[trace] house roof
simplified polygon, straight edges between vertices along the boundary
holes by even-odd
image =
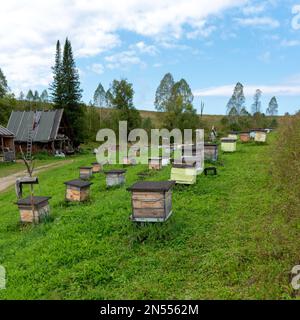
[[[14,137],[14,134],[6,128],[0,125],[0,137]]]
[[[63,113],[63,109],[56,109],[58,110],[42,111],[13,111],[10,117],[7,128],[15,135],[15,141],[20,142],[27,142],[28,138],[28,134],[29,128],[33,127],[34,116],[36,120],[36,125],[33,134],[33,142],[49,142],[57,139],[58,132]]]

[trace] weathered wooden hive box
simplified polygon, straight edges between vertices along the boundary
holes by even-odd
[[[99,173],[101,172],[103,168],[102,164],[98,163],[99,162],[96,162],[92,163],[92,173],[94,174]]]
[[[236,150],[237,145],[237,141],[234,139],[227,138],[223,138],[222,140],[221,138],[221,150],[224,152],[235,152]]]
[[[131,217],[132,221],[137,222],[163,222],[169,219],[172,214],[172,189],[175,184],[175,181],[164,181],[160,182],[139,182],[132,186],[128,191],[132,192],[132,204],[133,212]]]
[[[218,146],[217,144],[205,143],[204,146],[204,156],[206,161],[214,161],[214,162],[218,160]]]
[[[20,218],[22,223],[40,223],[42,220],[50,215],[50,211],[49,200],[52,197],[41,197],[35,196],[33,197],[29,197],[22,199],[20,199],[17,203],[20,213]]]
[[[246,143],[250,141],[251,140],[250,133],[251,132],[241,132],[240,135],[240,141],[244,143]]]
[[[67,201],[74,202],[83,202],[88,200],[90,196],[90,187],[92,183],[85,181],[77,179],[78,180],[74,180],[66,182],[65,183],[66,187],[66,191],[65,198]]]
[[[91,178],[93,174],[93,167],[89,166],[85,166],[87,167],[81,167],[79,168],[80,172],[80,179],[87,180]]]
[[[229,132],[228,137],[230,139],[238,140],[239,136],[239,132],[234,131],[230,131],[232,132]]]
[[[197,173],[196,166],[195,168],[196,162],[192,163],[186,164],[188,163],[180,164],[173,164],[171,171],[171,181],[175,181],[177,185],[178,184],[182,184],[191,185],[196,183],[197,177]]]
[[[153,158],[149,158],[149,169],[152,170],[161,170],[162,168],[162,157],[151,157]]]
[[[265,130],[255,130],[255,139],[254,137],[255,142],[265,143],[267,140],[267,134]]]
[[[125,184],[125,178],[126,170],[110,170],[112,171],[107,171],[105,172],[106,176],[106,183],[107,187],[112,187],[121,185]]]

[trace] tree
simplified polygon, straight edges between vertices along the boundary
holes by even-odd
[[[109,92],[107,96],[109,100],[109,105],[117,111],[116,115],[115,122],[122,121],[128,121],[128,130],[130,131],[141,126],[141,118],[139,112],[135,108],[133,102],[134,92],[132,84],[125,79],[121,79],[120,81],[114,80],[110,87]]]
[[[203,101],[201,101],[201,119],[203,117],[204,109],[205,109],[205,105]]]
[[[262,91],[259,89],[257,89],[254,96],[254,103],[252,105],[252,114],[261,113],[261,103],[260,99],[261,101]]]
[[[273,97],[272,97],[269,103],[269,105],[266,111],[267,114],[273,116],[277,115],[278,113],[278,108],[279,108],[277,100],[275,96]]]
[[[93,104],[97,107],[102,107],[100,108],[106,107],[106,93],[101,83],[100,82],[96,90],[95,91],[93,99]]]
[[[244,106],[245,102],[245,98],[243,90],[244,87],[243,86],[239,81],[235,86],[233,94],[229,101],[227,105],[227,113],[229,114],[232,109],[235,108],[237,115],[240,115],[241,110],[246,107]]]
[[[26,100],[30,102],[34,101],[34,96],[32,90],[30,89],[27,94],[26,96]]]
[[[22,90],[19,95],[19,96],[18,100],[23,101],[25,100],[25,96]]]
[[[56,45],[56,49],[55,62],[54,67],[52,67],[53,75],[53,81],[51,85],[50,84],[50,89],[51,97],[55,107],[57,108],[61,108],[63,101],[64,94],[63,93],[63,82],[62,59],[62,55],[60,41],[58,40]]]
[[[169,102],[172,93],[172,89],[175,83],[173,77],[170,73],[167,73],[163,78],[160,83],[159,87],[157,89],[154,103],[157,111],[165,111],[167,103]]]
[[[49,102],[49,98],[47,90],[43,90],[42,95],[41,93],[40,99],[42,102],[47,103]]]
[[[34,95],[33,100],[33,101],[38,102],[40,101],[40,98],[39,93],[36,89]]]
[[[0,67],[0,98],[2,98],[6,95],[9,90],[7,81],[5,76]]]

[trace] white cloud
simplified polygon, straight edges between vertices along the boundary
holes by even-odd
[[[247,0],[179,0],[130,0],[126,1],[110,0],[91,0],[87,1],[81,0],[31,0],[26,1],[12,0],[1,3],[0,20],[0,65],[6,74],[11,87],[25,88],[41,85],[46,85],[50,79],[50,67],[53,62],[55,45],[57,38],[62,40],[68,36],[71,40],[76,57],[85,57],[94,56],[120,45],[121,41],[118,31],[123,30],[130,31],[142,36],[150,37],[156,40],[163,39],[178,39],[186,36],[184,29],[188,26],[191,31],[204,35],[209,32],[203,22],[213,15],[218,15],[227,9],[245,4]],[[140,44],[140,50],[153,50],[145,47]]]
[[[281,41],[281,46],[286,47],[290,47],[299,46],[300,44],[300,40],[287,40],[285,39]]]
[[[258,14],[264,12],[266,8],[266,4],[264,3],[256,5],[249,5],[243,8],[243,10],[242,10],[245,15],[249,15]]]
[[[107,62],[106,66],[110,69],[126,69],[131,65],[138,65],[143,66],[145,65],[141,59],[137,56],[135,51],[133,50],[127,50],[129,51],[125,51],[108,56],[105,57],[105,61]]]
[[[99,74],[99,75],[104,73],[104,66],[102,64],[96,63],[94,64],[92,64],[88,69],[97,74]]]
[[[158,53],[158,49],[153,45],[147,45],[145,42],[141,41],[135,44],[130,46],[130,49],[135,50],[143,54],[148,54],[153,56],[157,54]]]
[[[242,26],[246,26],[261,27],[278,28],[280,25],[279,21],[276,20],[270,17],[252,17],[250,18],[240,18],[234,19]]]
[[[296,84],[270,85],[248,85],[244,87],[244,92],[246,96],[253,96],[255,92],[258,88],[266,95],[287,96],[296,96],[300,95],[300,83]],[[200,89],[194,91],[194,95],[198,97],[229,97],[232,95],[235,84],[230,84],[232,85],[227,85],[215,87]]]

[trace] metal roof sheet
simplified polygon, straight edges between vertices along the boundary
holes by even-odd
[[[0,125],[0,136],[3,137],[10,137],[14,136],[14,134],[6,128]]]

